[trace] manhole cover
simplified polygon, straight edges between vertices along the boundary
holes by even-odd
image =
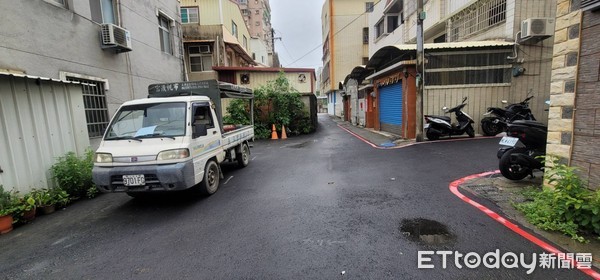
[[[420,218],[414,219],[405,219],[401,222],[400,229],[401,233],[410,240],[417,242],[421,242],[430,245],[440,245],[445,244],[453,240],[454,236],[449,232],[447,226],[444,225],[436,221]]]

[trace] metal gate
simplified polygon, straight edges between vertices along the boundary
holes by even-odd
[[[385,86],[379,88],[379,95],[380,117],[381,130],[400,135],[402,135],[402,83],[396,83],[391,85]]]

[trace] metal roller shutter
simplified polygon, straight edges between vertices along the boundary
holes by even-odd
[[[390,85],[379,88],[380,121],[381,125],[381,130],[389,132],[400,135],[402,135],[402,84],[400,83]]]

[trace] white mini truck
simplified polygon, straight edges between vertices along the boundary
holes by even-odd
[[[244,167],[249,164],[250,151],[248,142],[254,140],[253,113],[253,90],[214,80],[149,85],[149,98],[130,101],[123,103],[112,119],[96,152],[92,174],[94,183],[101,192],[125,192],[133,197],[140,197],[150,193],[180,191],[190,189],[209,195],[217,191],[222,174],[220,164],[225,161],[236,161],[239,166]],[[249,106],[250,125],[231,124],[223,125],[222,98],[239,98],[248,100]]]

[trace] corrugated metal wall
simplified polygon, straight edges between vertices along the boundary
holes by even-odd
[[[486,86],[482,87],[465,87],[429,89],[425,87],[424,110],[424,114],[439,115],[444,115],[442,108],[445,106],[451,108],[459,105],[464,97],[468,97],[467,105],[463,110],[475,120],[474,126],[476,134],[482,134],[481,130],[480,121],[484,116],[482,115],[487,112],[487,107],[502,107],[506,106],[500,102],[503,100],[513,101],[510,97],[510,86]],[[453,122],[457,122],[454,115],[447,114],[452,118]],[[522,100],[515,101],[517,102]]]
[[[26,192],[33,188],[40,188],[52,185],[51,180],[50,168],[55,162],[57,157],[62,156],[70,150],[82,155],[89,146],[89,142],[84,109],[81,85],[39,80],[27,78],[0,75],[0,167],[3,171],[0,175],[0,184],[7,189],[16,189],[22,192]]]

